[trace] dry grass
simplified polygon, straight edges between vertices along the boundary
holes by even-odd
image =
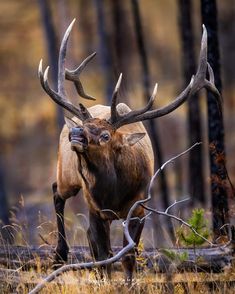
[[[146,293],[150,294],[161,293],[174,293],[178,294],[185,293],[201,293],[205,294],[210,293],[227,294],[234,293],[235,277],[235,266],[229,268],[223,273],[214,274],[197,272],[193,273],[187,273],[159,274],[145,267],[145,262],[140,255],[138,262],[142,269],[135,274],[135,277],[131,288],[127,287],[124,282],[123,273],[118,271],[113,272],[111,281],[107,279],[102,280],[97,278],[97,273],[95,271],[85,271],[69,272],[64,274],[51,283],[46,285],[40,293],[66,293],[71,294],[75,293],[88,294],[107,294]],[[27,293],[44,277],[52,271],[50,270],[45,271],[42,267],[40,259],[37,259],[37,267],[28,271],[23,271],[22,267],[25,262],[23,256],[19,256],[17,260],[19,260],[19,267],[15,270],[9,270],[0,266],[0,293]],[[12,215],[12,223],[11,227],[14,232],[14,238],[15,244],[21,244],[25,246],[29,245],[28,234],[28,225],[27,216],[23,221],[18,219],[16,215]],[[40,221],[39,231],[48,240],[53,243],[55,229],[52,223],[42,216],[40,216]],[[140,242],[140,246],[139,251],[144,250],[143,242]],[[24,208],[24,203],[22,198],[21,210]],[[0,236],[0,242],[3,246],[4,242]]]
[[[175,273],[171,275],[155,273],[147,269],[136,273],[132,287],[127,287],[124,282],[123,273],[119,272],[114,272],[112,276],[112,280],[104,279],[103,280],[97,279],[97,275],[95,271],[87,271],[69,272],[59,277],[54,281],[46,285],[45,288],[39,293],[59,293],[67,293],[71,294],[76,293],[95,294],[112,294],[116,293],[120,294],[133,293],[146,293],[150,294],[157,293],[194,293],[201,293],[205,294],[214,293],[218,294],[226,293],[230,294],[234,293],[235,269],[230,267],[226,272],[218,274],[200,273]],[[1,277],[0,289],[0,293],[26,293],[36,285],[49,271],[47,273],[38,268],[37,271],[33,270],[27,272],[19,271],[16,274],[11,271],[6,271],[4,276]]]

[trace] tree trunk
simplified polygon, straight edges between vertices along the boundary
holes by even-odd
[[[194,48],[194,37],[192,25],[192,19],[191,15],[192,9],[191,0],[178,0],[179,14],[179,19],[180,31],[182,47],[182,64],[184,76],[184,86],[187,86],[192,76],[196,71],[196,66]],[[200,202],[201,204],[205,204],[205,200],[204,184],[203,179],[204,179],[202,151],[202,145],[199,145],[198,147],[192,150],[189,154],[189,158],[188,171],[189,175],[188,184],[188,188],[189,194],[192,199],[193,204]],[[187,116],[188,124],[188,130],[189,146],[192,146],[194,143],[202,141],[201,128],[201,113],[199,103],[198,95],[194,95],[197,97],[193,97],[187,102],[188,110]]]
[[[99,43],[99,50],[101,61],[102,66],[105,78],[106,88],[106,100],[108,104],[110,104],[113,90],[112,68],[112,63],[109,45],[107,32],[106,30],[107,26],[105,22],[104,4],[104,0],[94,0],[95,8],[96,8],[97,20],[98,27]]]
[[[209,149],[210,159],[211,189],[213,222],[214,237],[216,238],[221,234],[220,229],[224,224],[229,222],[228,209],[228,200],[226,186],[226,163],[224,141],[224,132],[223,119],[221,116],[215,100],[212,93],[208,92],[207,94],[208,108],[208,132],[210,151]],[[202,23],[206,26],[208,34],[208,61],[213,69],[215,76],[215,84],[222,95],[222,86],[220,72],[220,60],[217,27],[217,9],[215,0],[201,0]]]
[[[153,269],[155,273],[158,272],[164,272],[168,273],[173,269],[179,271],[190,271],[217,272],[221,271],[226,267],[231,266],[233,259],[234,249],[231,245],[222,249],[218,246],[217,248],[212,247],[206,248],[170,248],[158,249],[158,250],[150,248],[141,252],[140,259],[144,260],[146,267],[138,267],[138,270],[142,270],[146,271],[146,268]],[[33,270],[32,268],[38,269],[39,264],[44,269],[51,267],[53,261],[52,257],[54,253],[54,249],[49,246],[12,246],[8,247],[4,246],[0,246],[0,265],[13,269]],[[70,248],[68,256],[68,264],[75,263],[88,262],[92,260],[89,248],[84,246],[75,246]],[[114,254],[116,254],[122,250],[122,247],[113,247],[112,249]],[[120,262],[115,262],[116,269],[121,269],[121,265]],[[183,253],[188,255],[184,260],[180,259]]]
[[[10,226],[5,227],[3,226],[8,225],[10,224],[9,215],[9,207],[8,202],[7,193],[5,185],[5,179],[4,166],[4,162],[2,156],[2,154],[0,154],[0,204],[1,202],[0,209],[0,233],[1,237],[5,242],[12,243],[13,241],[13,237],[14,232]]]
[[[84,48],[83,52],[85,53],[85,56],[87,56],[93,52],[95,47],[94,42],[94,38],[93,29],[94,25],[91,19],[94,15],[93,10],[90,9],[91,5],[90,1],[78,1],[79,19],[79,28],[80,36],[79,40],[82,40],[82,48]]]
[[[58,84],[57,78],[58,74],[58,46],[55,28],[52,22],[52,15],[50,7],[49,0],[38,0],[41,15],[42,23],[44,29],[45,37],[47,48],[48,55],[51,72],[53,88],[57,90]],[[63,109],[59,106],[57,104],[57,118],[58,132],[60,133],[61,130],[64,124],[64,116]]]
[[[144,89],[144,100],[147,104],[151,95],[150,92],[150,75],[145,46],[140,14],[138,0],[132,0],[132,9],[134,21],[135,30],[139,56],[142,68],[142,81]],[[157,122],[153,120],[148,121],[148,126],[149,132],[153,145],[155,157],[155,167],[163,164],[162,154],[159,136],[158,131]],[[165,172],[163,169],[160,174],[160,187],[163,206],[166,209],[170,204],[169,200],[169,196],[166,178]],[[171,220],[167,220],[167,224],[170,235],[173,240],[174,232],[173,226]],[[154,230],[155,230],[161,226],[158,222],[157,224],[156,222]]]
[[[111,1],[110,2],[112,10],[112,23],[113,21],[112,39],[113,49],[112,47],[113,57],[113,64],[114,70],[116,74],[122,73],[124,78],[122,84],[123,89],[126,89],[130,87],[131,66],[133,59],[133,37],[131,33],[130,21],[128,17],[127,8],[128,1]],[[125,101],[125,97],[123,97],[122,101],[126,102]]]

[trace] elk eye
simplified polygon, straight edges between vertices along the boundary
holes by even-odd
[[[101,134],[100,138],[104,141],[109,141],[110,137],[109,133],[104,133],[102,134]]]
[[[69,131],[69,133],[68,138],[71,143],[71,131]]]

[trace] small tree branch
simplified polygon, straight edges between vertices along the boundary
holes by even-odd
[[[168,207],[165,211],[165,213],[168,213],[169,209],[173,208],[175,205],[189,200],[191,199],[189,197],[181,200],[176,201],[175,199],[175,202]]]
[[[165,210],[165,212],[161,212],[149,207],[144,205],[146,203],[151,199],[151,190],[153,186],[154,181],[158,175],[165,167],[167,165],[188,152],[201,143],[195,143],[195,144],[183,152],[174,157],[167,161],[159,168],[151,179],[148,189],[147,198],[142,200],[136,201],[130,209],[127,216],[126,220],[122,223],[124,230],[124,234],[128,244],[114,256],[105,260],[94,262],[79,263],[75,264],[65,265],[58,269],[54,271],[49,275],[32,290],[28,293],[31,294],[38,293],[45,285],[47,283],[52,281],[60,275],[68,271],[74,270],[89,269],[96,267],[100,267],[106,265],[108,265],[117,261],[132,249],[135,247],[135,243],[131,237],[129,231],[129,224],[132,219],[132,215],[135,209],[140,205],[146,209],[150,211],[147,215],[140,219],[140,223],[142,221],[152,213],[156,213],[170,217],[178,221],[187,226],[196,234],[212,245],[215,245],[196,232],[192,227],[192,226],[187,223],[181,219],[173,215],[168,213],[169,209],[178,204],[183,202],[188,199],[179,200],[181,201],[176,201]],[[115,216],[117,214],[111,210],[107,209],[103,211],[114,213]]]
[[[159,211],[147,206],[143,205],[140,205],[147,210],[157,214],[172,218],[172,219],[176,220],[191,229],[194,234],[201,238],[206,242],[210,244],[212,246],[218,246],[218,244],[215,244],[197,232],[193,227],[193,226],[188,223],[182,219],[176,216],[165,212]],[[179,202],[175,202],[175,204],[178,204]],[[181,202],[183,201],[179,201]]]
[[[153,186],[153,184],[156,178],[159,174],[169,163],[173,163],[174,160],[179,158],[180,157],[184,155],[190,151],[197,146],[203,143],[201,142],[196,142],[195,144],[190,147],[186,150],[179,154],[173,157],[164,163],[155,173],[151,179],[148,190],[148,197],[147,199],[151,200],[151,190]]]
[[[129,211],[126,219],[122,224],[124,228],[124,234],[126,239],[128,243],[124,248],[115,255],[112,257],[105,260],[94,262],[81,263],[75,264],[65,265],[58,269],[54,271],[49,275],[32,290],[28,293],[31,294],[37,293],[44,288],[45,284],[52,281],[59,276],[64,273],[68,271],[74,270],[89,269],[96,267],[100,267],[106,265],[112,264],[118,260],[135,247],[135,243],[131,237],[129,231],[129,224],[131,220],[132,215],[137,206],[148,201],[147,199],[146,199],[135,202]]]

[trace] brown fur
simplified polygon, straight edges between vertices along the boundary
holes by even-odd
[[[83,180],[79,171],[80,170],[79,163],[77,159],[77,154],[73,151],[71,149],[70,143],[68,138],[69,128],[65,125],[61,133],[58,157],[57,182],[58,186],[58,193],[65,199],[70,197],[72,191],[76,188],[82,188],[85,193],[85,197],[88,203],[91,205],[90,208],[95,208],[96,206],[92,199],[87,199],[89,195],[86,190]],[[151,142],[144,126],[141,122],[123,126],[117,132],[126,133],[144,132],[146,133],[145,137],[135,144],[134,146],[128,147],[126,151],[123,155],[122,161],[125,163],[125,168],[127,175],[133,174],[132,176],[136,176],[133,172],[134,168],[133,161],[130,162],[128,157],[134,153],[137,161],[139,157],[143,157],[146,161],[148,166],[150,177],[153,173],[153,169],[154,157]],[[93,117],[97,117],[103,119],[108,119],[110,115],[110,107],[101,105],[96,105],[88,109]],[[127,112],[130,109],[124,104],[119,104],[118,108],[119,112],[123,111]],[[77,118],[74,118],[75,121],[80,122]],[[145,173],[148,172],[144,170],[141,172]],[[114,135],[118,136],[117,134]]]
[[[78,149],[71,151],[71,143],[69,140],[70,129],[65,125],[61,133],[58,158],[57,179],[57,184],[54,185],[54,197],[59,233],[55,259],[56,263],[67,260],[68,248],[64,228],[64,207],[66,199],[77,194],[80,189],[82,189],[84,197],[88,205],[90,225],[87,233],[91,252],[96,260],[101,260],[106,259],[111,256],[110,233],[110,224],[113,219],[120,218],[125,219],[130,208],[136,201],[146,197],[146,189],[153,173],[153,169],[154,159],[151,142],[144,126],[141,122],[126,125],[117,130],[113,129],[112,125],[107,121],[110,116],[110,107],[99,105],[89,108],[92,118],[82,122],[75,118],[72,118],[82,127],[82,131],[88,142],[86,151],[84,151],[78,142]],[[135,263],[135,253],[133,249],[122,261],[126,277],[126,281],[131,282]],[[138,246],[141,232],[144,224],[135,219],[131,223],[129,227],[130,234]],[[124,104],[120,104],[116,107],[120,115],[129,112],[131,109]],[[100,140],[102,132],[107,132],[111,135],[111,139],[104,143]],[[133,216],[144,217],[144,211],[142,207],[138,207],[134,212]],[[110,266],[105,269],[110,276]],[[126,245],[125,237],[122,244]],[[79,126],[74,127],[78,132]],[[146,133],[143,138],[143,133]]]

